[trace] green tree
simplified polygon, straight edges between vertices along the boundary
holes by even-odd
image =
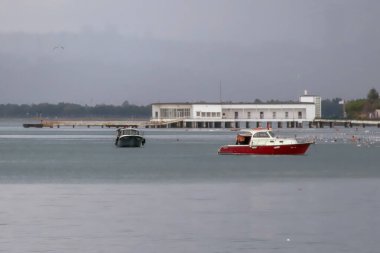
[[[375,88],[371,88],[373,89],[370,89],[369,93],[368,91],[367,99],[371,101],[375,101],[379,99],[379,94]]]
[[[122,104],[121,106],[124,107],[126,107],[130,106],[129,101],[125,100]]]
[[[353,100],[348,102],[346,105],[346,110],[348,118],[355,119],[362,119],[366,117],[363,114],[367,101],[366,99],[356,99],[358,100]]]

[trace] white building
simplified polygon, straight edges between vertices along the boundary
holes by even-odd
[[[299,102],[278,104],[262,103],[263,104],[249,103],[158,103],[152,104],[152,117],[151,122],[164,124],[177,123],[179,127],[199,128],[208,127],[216,128],[227,127],[251,127],[272,125],[275,121],[281,128],[283,123],[288,124],[288,127],[301,126],[305,122],[310,122],[321,116],[321,112],[320,97],[304,95],[300,97]]]
[[[312,95],[308,95],[308,93],[306,89],[304,92],[304,95],[300,96],[299,100],[300,102],[313,103],[315,104],[315,117],[317,118],[321,118],[322,116],[322,112],[321,97],[319,96]]]

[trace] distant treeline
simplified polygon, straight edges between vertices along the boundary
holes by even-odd
[[[340,98],[335,98],[331,100],[327,99],[322,101],[322,114],[323,118],[331,118],[338,119],[344,117],[344,110],[348,119],[362,119],[360,120],[369,119],[373,119],[375,116],[375,110],[380,109],[380,100],[378,91],[374,87],[368,91],[367,98],[344,101]]]
[[[331,119],[341,119],[344,117],[343,106],[343,105],[339,103],[343,100],[340,98],[334,98],[332,99],[326,99],[322,100],[322,118]]]
[[[380,109],[380,99],[378,91],[374,88],[373,88],[369,90],[369,91],[366,99],[359,99],[348,101],[345,106],[347,117],[351,119],[373,119],[375,116],[375,110]]]
[[[19,105],[15,104],[0,104],[0,117],[3,118],[76,118],[80,117],[107,118],[151,118],[151,105],[143,106],[139,106],[130,104],[126,102],[119,106],[102,104],[93,106],[82,105],[70,103],[60,103],[56,104],[44,103],[28,105],[26,104]]]
[[[78,117],[87,118],[151,118],[151,105],[139,106],[130,104],[126,101],[121,106],[113,105],[108,105],[104,104],[92,106],[82,105],[71,103],[60,103],[56,104],[44,103],[28,105],[26,104],[19,105],[15,104],[0,104],[0,117],[3,118],[80,118]],[[335,98],[331,100],[329,99],[322,100],[322,118],[343,118],[343,107],[339,102],[343,99]],[[272,100],[265,102],[263,102],[257,99],[254,103],[284,103],[284,101]],[[287,104],[292,101],[286,101]]]
[[[130,104],[126,101],[119,106],[115,105],[108,105],[104,104],[92,106],[75,104],[73,103],[60,103],[56,104],[44,103],[28,105],[26,104],[19,105],[15,104],[0,104],[0,118],[80,118],[78,117],[87,118],[151,118],[151,105],[141,106]],[[343,106],[341,98],[326,99],[322,100],[322,118],[339,119],[344,117],[344,108],[348,118],[355,119],[361,119],[370,118],[369,115],[375,110],[380,108],[380,101],[378,92],[374,89],[371,89],[368,94],[367,99],[360,99],[348,101],[345,101],[345,107]],[[253,103],[292,103],[289,101],[269,100],[266,102],[256,99]]]

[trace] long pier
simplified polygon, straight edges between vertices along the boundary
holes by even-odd
[[[129,127],[138,128],[145,127],[149,124],[149,120],[111,120],[104,121],[102,120],[40,120],[40,123],[24,123],[22,127],[29,128],[49,128],[72,127],[72,128],[79,127],[86,127],[88,128],[93,127],[110,128]]]
[[[210,120],[176,119],[174,120],[163,120],[159,121],[155,120],[109,120],[105,121],[101,120],[42,120],[38,123],[26,123],[22,125],[26,128],[38,128],[83,127],[119,128],[120,127],[147,128],[244,128],[261,127],[296,128],[308,127],[311,128],[321,128],[328,127],[343,126],[347,128],[356,127],[376,126],[380,129],[380,120],[359,120],[337,119],[316,119],[312,121],[288,120],[262,119],[258,120],[250,119],[249,121],[245,119],[223,119],[216,121]]]
[[[360,127],[372,126],[376,126],[380,128],[380,120],[352,120],[338,119],[340,120],[332,119],[317,119],[313,121],[313,125],[317,127],[322,128],[325,126],[333,127],[336,126],[343,126],[347,128],[350,127],[357,127],[362,126]]]

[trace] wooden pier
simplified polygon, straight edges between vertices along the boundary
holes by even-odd
[[[89,128],[91,127],[112,128],[127,127],[140,128],[144,128],[151,123],[147,120],[128,120],[124,121],[120,120],[116,121],[111,120],[107,121],[97,120],[40,120],[40,123],[27,123],[23,124],[23,127],[28,128],[49,128],[72,127],[72,128],[79,127],[85,127]]]
[[[312,121],[305,122],[297,120],[286,120],[262,119],[258,120],[252,119],[248,120],[244,119],[223,119],[216,121],[202,121],[191,119],[177,119],[173,120],[124,120],[109,120],[105,121],[101,120],[42,120],[38,123],[26,123],[22,125],[26,128],[39,128],[82,127],[90,128],[90,127],[113,128],[125,127],[142,128],[241,128],[264,127],[291,128],[304,128],[302,127],[317,128],[343,126],[347,128],[374,126],[380,128],[380,120],[363,120],[331,119],[316,119]]]

